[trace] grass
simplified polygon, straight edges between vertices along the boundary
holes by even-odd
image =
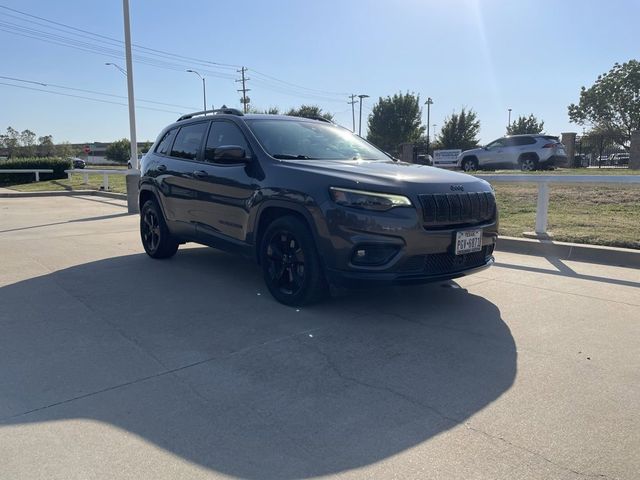
[[[550,184],[549,229],[555,240],[640,249],[640,185],[564,185]],[[537,184],[495,183],[495,187],[500,216],[500,234],[508,236],[522,237],[523,232],[533,230],[535,224]],[[92,189],[98,190],[102,184],[102,174],[89,174],[89,185],[84,185],[82,175],[73,175],[72,180],[55,180],[14,185],[9,188],[21,191],[38,191]],[[640,174],[626,169],[577,169],[573,170],[557,170],[553,172],[534,172],[529,175],[545,174],[598,174],[605,175]],[[110,192],[126,193],[125,176],[111,176],[109,180]],[[491,174],[503,174],[500,170]],[[521,173],[509,171],[504,174]]]

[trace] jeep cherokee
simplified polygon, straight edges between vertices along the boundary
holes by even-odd
[[[495,196],[488,182],[465,174],[395,160],[355,134],[326,120],[272,115],[245,115],[232,108],[186,114],[163,130],[142,161],[139,198],[141,239],[147,254],[154,258],[171,258],[183,242],[194,242],[243,254],[259,262],[267,288],[278,301],[288,305],[303,305],[320,299],[331,285],[358,286],[370,283],[419,283],[456,278],[491,266],[498,225]]]

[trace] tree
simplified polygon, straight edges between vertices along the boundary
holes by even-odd
[[[293,116],[309,118],[318,118],[320,117],[332,121],[334,117],[334,115],[328,112],[323,112],[322,108],[318,106],[314,105],[302,105],[297,108],[291,108],[285,115]],[[277,107],[274,111],[278,111]],[[265,113],[271,113],[270,111]],[[269,110],[274,110],[273,108]]]
[[[54,155],[55,151],[55,147],[51,135],[47,135],[38,138],[37,156],[42,157],[50,157]]]
[[[80,151],[76,149],[68,142],[63,142],[55,146],[55,155],[62,158],[73,157],[79,155]]]
[[[475,112],[470,108],[467,112],[463,106],[459,115],[453,112],[451,116],[446,118],[443,126],[436,140],[441,149],[460,149],[465,150],[473,148],[477,146],[479,142],[477,136],[480,129],[480,123]]]
[[[153,144],[153,142],[149,141],[145,141],[147,142],[143,142],[138,146],[139,150],[140,153],[145,154],[149,151]]]
[[[114,142],[109,145],[106,150],[106,158],[113,161],[120,163],[126,163],[130,160],[131,152],[130,147],[131,149],[130,141],[125,138]]]
[[[3,142],[8,153],[8,158],[13,158],[18,153],[18,149],[20,145],[20,133],[16,130],[9,126],[6,130],[6,135],[3,136]]]
[[[368,120],[368,131],[367,140],[374,144],[383,150],[397,155],[401,144],[406,143],[416,143],[427,129],[421,123],[420,96],[407,92],[407,94],[399,93],[384,98],[380,97],[378,101],[374,106]]]
[[[612,69],[608,72],[598,76],[594,84],[588,88],[582,86],[579,103],[569,105],[568,112],[571,121],[580,125],[589,125],[602,130],[618,132],[624,140],[619,144],[627,147],[630,141],[632,132],[640,129],[640,61],[632,59],[622,65],[615,63]]]
[[[544,129],[544,121],[539,121],[532,113],[527,117],[523,116],[519,116],[518,119],[513,121],[512,124],[507,127],[507,134],[511,135],[526,134],[538,134],[543,133]]]
[[[23,157],[31,157],[35,156],[36,150],[36,134],[28,129],[24,129],[20,134],[20,143],[22,144],[21,155]]]

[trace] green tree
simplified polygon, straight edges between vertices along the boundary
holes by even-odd
[[[619,144],[626,147],[630,141],[632,132],[640,129],[640,61],[632,59],[622,65],[615,63],[612,69],[608,72],[598,76],[594,84],[590,88],[581,87],[579,103],[569,105],[568,112],[571,121],[580,125],[589,125],[604,131],[616,131],[624,140]]]
[[[9,125],[6,130],[6,134],[3,137],[3,143],[8,153],[8,158],[14,158],[18,154],[18,150],[20,146],[20,133]]]
[[[544,121],[539,121],[532,113],[527,117],[523,116],[519,116],[518,119],[513,121],[512,124],[507,127],[507,134],[511,135],[526,134],[538,134],[543,133],[544,129]]]
[[[106,150],[106,158],[113,161],[120,163],[126,163],[130,160],[131,152],[131,145],[129,140],[125,138],[114,142],[109,145]]]
[[[280,111],[279,107],[275,106],[273,106],[266,109],[252,108],[254,107],[250,108],[249,113],[258,114],[262,114],[279,115]]]
[[[28,129],[24,129],[20,134],[20,142],[22,146],[20,153],[21,157],[31,157],[35,156],[36,152],[36,134],[32,131]]]
[[[384,98],[380,97],[368,118],[368,131],[367,140],[384,150],[397,156],[401,143],[415,143],[420,139],[426,129],[421,123],[420,95],[408,92],[395,94]]]
[[[437,144],[443,149],[460,149],[465,150],[473,148],[477,146],[479,142],[477,137],[480,129],[480,124],[476,112],[471,109],[467,110],[463,107],[459,114],[454,113],[446,119],[436,139]]]
[[[55,148],[52,137],[51,135],[47,135],[38,138],[37,155],[40,157],[52,157],[55,153]]]
[[[138,147],[139,152],[143,154],[146,154],[152,146],[153,144],[153,142],[147,141],[139,144]]]
[[[63,142],[55,146],[55,155],[62,158],[75,157],[79,155],[80,151],[72,146],[69,142]]]
[[[297,108],[291,108],[285,115],[293,116],[309,118],[318,118],[320,117],[332,121],[334,117],[333,113],[327,112],[323,112],[322,108],[318,106],[314,105],[302,105]],[[265,113],[271,113],[270,111]],[[279,109],[274,109],[277,111]]]

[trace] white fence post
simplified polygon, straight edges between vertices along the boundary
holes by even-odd
[[[40,178],[39,177],[39,172],[37,171],[35,171],[35,181],[38,182],[39,182]]]
[[[549,184],[546,182],[542,182],[538,184],[538,192],[537,205],[536,218],[535,233],[538,235],[543,236],[547,235],[548,216],[549,198]]]
[[[103,176],[103,190],[108,190],[108,174],[104,173]]]
[[[86,173],[83,173],[83,178],[85,186],[86,185],[88,184],[88,175],[90,174]]]

